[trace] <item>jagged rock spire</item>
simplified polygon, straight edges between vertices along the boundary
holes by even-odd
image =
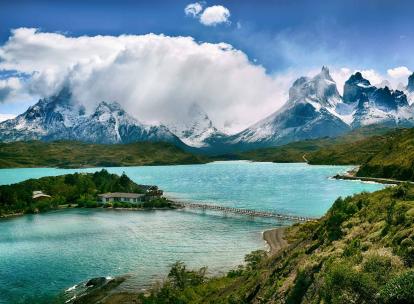
[[[408,90],[410,92],[414,92],[414,71],[413,74],[410,75],[408,79],[407,91]]]

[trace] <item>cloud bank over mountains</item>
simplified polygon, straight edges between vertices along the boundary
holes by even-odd
[[[263,67],[250,61],[246,54],[225,43],[200,43],[189,37],[172,37],[154,34],[110,36],[91,36],[71,37],[65,34],[41,32],[32,28],[20,28],[12,31],[10,38],[0,49],[0,73],[7,71],[12,76],[0,78],[0,102],[13,102],[23,98],[35,98],[51,96],[65,86],[69,87],[74,95],[73,100],[85,106],[86,111],[92,111],[100,101],[118,101],[126,111],[142,122],[151,123],[177,121],[186,121],[188,110],[193,104],[199,104],[208,114],[216,126],[230,133],[234,133],[247,127],[278,109],[286,102],[289,88],[297,77],[313,75],[318,70],[298,71],[289,70],[279,74],[269,75]],[[382,75],[374,70],[362,70],[362,75],[376,85],[386,79],[396,88],[401,80],[406,82],[407,74],[410,70],[404,66],[388,70],[387,75]],[[330,71],[340,90],[340,94],[346,80],[356,69],[333,67]],[[185,9],[191,15],[200,16],[207,10],[194,5]]]
[[[43,97],[56,93],[64,86],[70,87],[76,101],[84,105],[90,111],[101,101],[117,101],[130,113],[143,122],[161,122],[172,119],[179,120],[192,104],[199,103],[218,126],[230,131],[236,131],[254,122],[280,106],[288,91],[279,90],[293,80],[285,77],[269,77],[264,68],[250,62],[246,54],[224,43],[199,43],[190,37],[173,37],[151,34],[144,35],[96,36],[69,37],[62,34],[40,32],[35,29],[21,28],[12,31],[11,37],[0,49],[0,70],[16,71],[26,76],[18,84],[20,91]],[[3,90],[11,89],[11,86],[3,85]]]

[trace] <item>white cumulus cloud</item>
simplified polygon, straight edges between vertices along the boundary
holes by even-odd
[[[399,66],[401,67],[397,67],[390,69],[387,70],[387,73],[390,77],[399,79],[404,78],[406,78],[412,74],[413,72],[408,69],[408,68],[404,66]]]
[[[219,5],[216,5],[208,7],[201,13],[200,18],[200,22],[205,25],[208,26],[214,26],[218,24],[224,23],[228,23],[229,21],[230,16],[230,12],[226,7]]]
[[[184,11],[187,16],[191,16],[194,17],[198,16],[201,11],[202,11],[203,7],[201,3],[197,2],[189,4],[185,7]]]
[[[286,101],[288,88],[297,75],[289,74],[274,76],[268,75],[263,67],[252,63],[244,53],[225,43],[199,43],[190,37],[173,37],[151,34],[144,35],[92,36],[70,37],[63,34],[40,32],[34,29],[22,28],[13,31],[11,37],[0,49],[0,70],[14,70],[32,76],[25,83],[25,89],[29,94],[41,96],[50,96],[64,86],[69,86],[73,93],[73,100],[84,105],[89,112],[102,100],[119,102],[128,112],[141,121],[150,123],[184,119],[183,115],[192,103],[198,103],[209,115],[217,126],[231,132],[239,131],[276,110]]]
[[[203,6],[200,2],[196,2],[187,5],[184,10],[185,14],[194,18],[198,19],[200,23],[206,26],[215,26],[219,24],[226,23],[230,23],[229,19],[230,17],[230,13],[229,9],[221,5],[215,5],[207,7],[203,10]]]

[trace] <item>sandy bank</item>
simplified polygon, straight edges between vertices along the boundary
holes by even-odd
[[[277,228],[269,230],[264,231],[263,234],[263,239],[266,241],[270,248],[270,254],[274,254],[280,250],[288,245],[288,243],[284,238],[285,231],[286,227],[281,227],[283,228]]]

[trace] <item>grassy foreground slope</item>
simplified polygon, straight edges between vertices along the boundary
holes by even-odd
[[[74,168],[84,167],[117,166],[156,165],[202,163],[206,162],[205,158],[201,156],[197,156],[182,150],[174,145],[166,143],[153,143],[149,142],[125,144],[106,145],[67,141],[60,141],[47,143],[38,141],[30,141],[27,142],[0,143],[0,168],[33,167],[51,167]]]
[[[316,222],[295,225],[287,229],[287,238],[290,243],[288,248],[269,258],[264,252],[256,251],[246,256],[246,265],[230,272],[225,277],[208,279],[204,276],[205,270],[189,271],[180,263],[175,264],[164,284],[154,288],[150,294],[140,296],[141,303],[344,303],[414,303],[414,188],[406,185],[402,185],[370,194],[364,193],[342,199],[338,198],[325,216]]]

